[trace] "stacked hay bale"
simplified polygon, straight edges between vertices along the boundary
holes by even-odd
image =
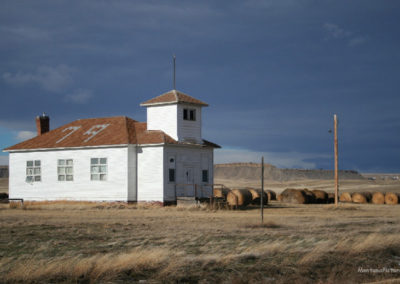
[[[348,192],[343,192],[340,196],[339,201],[342,202],[352,202],[352,194]]]
[[[276,193],[273,190],[267,189],[268,190],[264,190],[268,197],[268,201],[274,200],[278,200],[277,199]]]
[[[385,203],[390,205],[394,205],[399,204],[400,196],[398,193],[389,192],[385,194]]]
[[[328,202],[326,203],[334,203],[335,201],[335,194],[333,193],[328,193]]]
[[[335,197],[334,193],[327,193],[322,190],[316,190],[300,189],[286,188],[281,194],[277,196],[277,200],[283,202],[301,204],[308,204],[317,203],[319,204],[334,203]],[[340,196],[338,201],[343,202],[362,204],[372,203],[375,204],[389,204],[391,205],[400,204],[400,194],[398,193],[390,192],[386,193],[378,192],[370,193],[372,192],[358,192],[352,193],[348,192],[343,192]]]
[[[214,187],[213,190],[213,196],[217,198],[222,198],[226,199],[228,192],[229,194],[230,189],[225,187]]]
[[[368,192],[357,192],[352,194],[352,202],[354,203],[365,204],[370,202],[372,197],[372,194]]]
[[[315,196],[315,202],[319,204],[323,204],[328,203],[328,195],[325,191],[321,190],[312,190]]]
[[[252,199],[251,204],[254,204],[259,205],[261,201],[261,189],[248,188],[248,190],[251,194],[252,195]],[[268,204],[268,196],[264,191],[263,194],[263,204],[266,205]]]
[[[381,192],[374,192],[372,195],[371,203],[372,202],[374,204],[384,204],[385,202],[385,194]]]
[[[314,193],[306,188],[302,189],[302,190],[306,196],[306,203],[308,204],[312,204],[316,202],[316,197]]]
[[[252,194],[246,189],[232,189],[232,190],[228,192],[227,197],[226,197],[228,205],[234,207],[244,207],[250,204],[252,200]]]
[[[281,194],[281,201],[287,203],[302,204],[306,204],[307,202],[307,196],[305,191],[303,190],[290,188],[286,188]]]

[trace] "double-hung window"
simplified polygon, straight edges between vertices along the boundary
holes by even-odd
[[[41,161],[39,160],[30,160],[26,162],[26,182],[30,183],[34,182],[38,182],[41,181]]]
[[[95,180],[106,181],[107,179],[108,170],[107,167],[107,158],[91,158],[91,180]]]
[[[73,160],[71,159],[59,159],[58,162],[58,170],[57,168],[58,176],[58,181],[73,181]]]
[[[183,118],[184,120],[188,120],[195,121],[196,119],[196,110],[194,109],[183,109]]]

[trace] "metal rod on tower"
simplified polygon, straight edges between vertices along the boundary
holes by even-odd
[[[261,224],[263,224],[263,214],[264,192],[264,158],[262,155],[261,166],[261,191],[260,200],[261,206],[260,204],[261,212]]]
[[[338,205],[339,185],[338,165],[338,147],[337,124],[337,116],[338,115],[334,114],[334,155],[335,159],[334,163],[335,177],[334,175],[335,181],[335,207],[339,206]]]
[[[176,90],[176,57],[177,56],[173,55],[173,89]]]

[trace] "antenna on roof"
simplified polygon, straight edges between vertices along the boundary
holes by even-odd
[[[173,55],[173,90],[176,90],[176,57],[177,56]]]

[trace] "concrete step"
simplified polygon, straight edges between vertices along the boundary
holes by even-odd
[[[195,197],[177,197],[177,205],[194,205],[198,204],[198,199],[197,201]]]

